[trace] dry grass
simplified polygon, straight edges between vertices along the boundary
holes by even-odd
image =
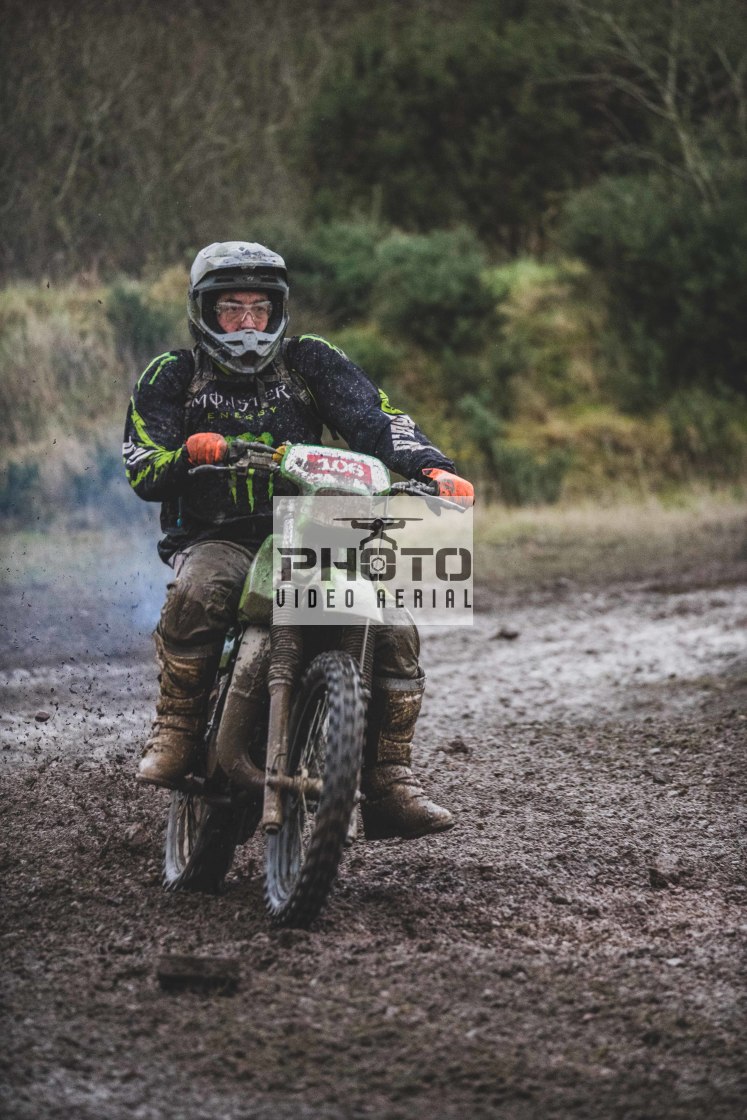
[[[61,290],[49,289],[41,285],[19,285],[0,290],[0,355],[4,375],[0,383],[0,405],[4,418],[6,448],[20,448],[51,435],[80,435],[94,430],[101,419],[123,409],[129,393],[124,362],[116,350],[112,329],[107,319],[103,291],[70,285]]]
[[[476,578],[480,584],[499,589],[555,584],[567,580],[580,583],[653,579],[674,581],[681,574],[700,574],[709,583],[716,568],[724,578],[747,578],[747,501],[726,492],[711,494],[682,493],[677,504],[652,501],[608,506],[537,507],[519,510],[493,506],[475,508]],[[158,534],[157,509],[132,497],[129,521],[103,530],[84,525],[78,530],[57,524],[53,530],[5,532],[0,550],[0,583],[18,585],[41,583],[68,590],[88,584],[91,569],[117,569],[137,554],[145,565],[159,567],[154,548]]]
[[[585,583],[607,580],[669,579],[685,571],[718,566],[723,570],[747,565],[747,502],[744,495],[733,491],[701,492],[683,490],[665,502],[655,499],[604,506],[586,505],[508,509],[497,506],[475,508],[476,574],[480,582],[497,588],[566,580]]]
[[[120,429],[131,389],[146,363],[169,346],[187,343],[184,309],[185,274],[179,269],[168,269],[150,283],[130,281],[108,286],[76,282],[56,287],[43,284],[16,284],[0,289],[0,360],[4,372],[0,385],[0,408],[4,417],[5,455],[25,457],[36,442],[52,438],[101,443],[101,429],[113,424]]]

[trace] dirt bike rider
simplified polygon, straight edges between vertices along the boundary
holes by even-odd
[[[266,479],[204,474],[189,477],[190,466],[221,462],[232,440],[260,440],[276,447],[285,442],[320,443],[324,424],[340,433],[352,449],[373,455],[404,477],[434,479],[441,491],[471,505],[473,486],[454,474],[454,466],[340,349],[314,334],[287,338],[289,283],[283,258],[259,244],[234,241],[209,245],[197,254],[190,273],[188,316],[195,349],[170,351],[154,359],[139,378],[128,410],[123,451],[128,481],[141,499],[162,502],[160,555],[174,570],[155,635],[160,687],[155,720],[139,765],[139,780],[169,787],[191,770],[203,730],[208,698],[226,633],[235,616],[239,597],[253,555],[272,527],[272,500]],[[421,836],[453,825],[452,814],[428,800],[411,769],[411,745],[424,687],[415,625],[385,627],[377,631],[374,683],[362,782],[364,827],[368,838]]]

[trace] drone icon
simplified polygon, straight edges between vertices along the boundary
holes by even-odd
[[[424,519],[419,517],[401,518],[377,517],[372,519],[349,518],[335,518],[336,521],[348,522],[353,529],[369,531],[369,535],[361,540],[358,546],[360,551],[372,541],[379,540],[382,544],[386,543],[396,550],[398,546],[396,540],[386,534],[386,530],[403,529],[408,521],[420,521]]]

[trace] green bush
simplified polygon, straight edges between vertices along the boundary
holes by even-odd
[[[333,327],[347,326],[355,319],[365,318],[369,313],[371,292],[376,275],[375,250],[384,233],[376,223],[334,221],[303,229],[264,222],[256,228],[253,236],[282,255],[288,268],[291,290],[291,314],[300,306],[303,315],[311,314]]]
[[[677,393],[668,404],[667,413],[672,435],[672,450],[679,460],[684,474],[704,475],[726,479],[738,479],[747,468],[747,401],[730,396],[714,396],[698,386]]]
[[[376,384],[384,387],[395,386],[399,378],[399,374],[404,357],[404,348],[383,336],[375,326],[351,327],[336,334],[333,341],[342,348],[349,357],[367,373]]]
[[[590,321],[592,313],[586,293],[576,296],[576,282],[586,278],[586,271],[580,263],[568,260],[542,261],[529,257],[523,257],[489,270],[484,279],[499,305],[500,329],[493,338],[493,362],[501,367],[500,378],[505,416],[517,407],[517,398],[526,404],[530,395],[538,408],[565,407],[588,402],[594,379],[589,370],[589,343],[596,333]]]
[[[508,3],[449,6],[435,17],[420,5],[397,5],[399,19],[386,21],[378,9],[352,26],[345,50],[334,59],[300,121],[302,136],[300,164],[311,188],[314,214],[327,221],[338,214],[373,214],[410,232],[422,232],[459,223],[471,225],[486,242],[513,253],[532,235],[543,237],[548,207],[556,207],[559,194],[586,180],[601,166],[604,151],[610,144],[610,130],[592,102],[587,85],[562,79],[585,71],[585,43],[552,6]],[[614,95],[606,94],[605,109],[627,125],[630,118]]]
[[[544,459],[540,459],[529,449],[498,440],[494,442],[491,451],[491,461],[500,497],[508,505],[524,505],[551,504],[559,501],[565,474],[571,462],[571,453],[563,449],[552,450]]]
[[[39,483],[39,466],[35,463],[9,461],[0,475],[0,517],[31,521],[31,507],[37,492]]]
[[[0,314],[0,363],[3,373],[0,383],[0,410],[4,417],[4,434],[6,446],[21,446],[44,438],[58,426],[70,431],[94,423],[109,409],[124,405],[126,394],[122,382],[123,370],[114,352],[111,330],[95,292],[85,292],[73,286],[68,290],[45,291],[25,286],[3,290],[0,306],[7,314]]]
[[[527,448],[508,442],[505,436],[506,429],[484,394],[468,395],[463,398],[459,411],[465,422],[470,439],[482,459],[480,473],[488,475],[490,489],[508,505],[551,504],[559,500],[565,475],[572,462],[572,454],[566,448],[557,448],[540,457]]]
[[[449,348],[468,352],[478,350],[486,338],[494,301],[481,278],[486,264],[484,252],[475,234],[465,228],[453,230],[439,230],[423,235],[393,234],[379,244],[376,255],[377,274],[373,297],[374,310],[384,329],[411,341],[429,351],[439,353]]]
[[[87,449],[85,466],[79,471],[71,472],[68,479],[69,501],[73,507],[89,506],[98,508],[101,514],[105,509],[111,512],[110,501],[102,502],[103,495],[111,496],[111,490],[125,492],[129,500],[133,496],[124,477],[121,451],[119,447],[113,448],[92,443]]]
[[[611,387],[623,407],[647,412],[666,402],[678,390],[699,387],[708,392],[718,390],[747,395],[747,317],[744,304],[747,287],[747,201],[741,183],[722,184],[721,200],[706,208],[689,188],[652,177],[607,178],[571,198],[566,207],[563,236],[566,246],[596,270],[606,286],[610,331],[606,346],[608,362],[612,371]]]
[[[45,446],[20,448],[0,469],[0,517],[20,526],[36,526],[50,522],[93,525],[130,523],[151,517],[153,511],[135,497],[126,479],[122,465],[120,422],[109,418],[98,431],[77,430],[74,437],[68,434],[49,440]]]
[[[163,304],[151,297],[141,284],[122,280],[111,287],[107,302],[107,316],[114,331],[117,352],[126,359],[131,358],[140,370],[155,356],[172,348],[183,334],[185,313],[184,305],[174,306]]]
[[[485,392],[476,394],[468,393],[461,398],[458,407],[458,412],[460,416],[466,423],[470,436],[478,446],[488,446],[501,437],[505,427],[487,396]]]

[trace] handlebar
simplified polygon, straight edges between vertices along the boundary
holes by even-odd
[[[440,513],[441,509],[454,509],[464,513],[468,507],[441,496],[438,491],[438,485],[434,482],[425,482],[414,480],[398,483],[394,483],[389,490],[390,495],[404,494],[412,496],[422,497],[430,506],[432,502],[435,506],[435,512]]]
[[[225,464],[205,464],[191,467],[188,472],[190,476],[208,472],[243,474],[253,471],[259,471],[270,475],[280,473],[283,447],[272,447],[260,442],[248,442],[237,440],[228,446]],[[401,495],[409,495],[423,498],[429,505],[433,503],[437,513],[444,509],[455,509],[463,513],[468,507],[439,495],[437,483],[430,481],[409,480],[392,484],[387,493],[392,496]]]
[[[226,465],[220,464],[205,464],[192,467],[187,472],[191,475],[208,472],[230,473],[237,473],[241,474],[250,470],[262,471],[268,474],[280,473],[280,461],[278,457],[278,449],[259,442],[237,441],[229,445],[226,456]]]

